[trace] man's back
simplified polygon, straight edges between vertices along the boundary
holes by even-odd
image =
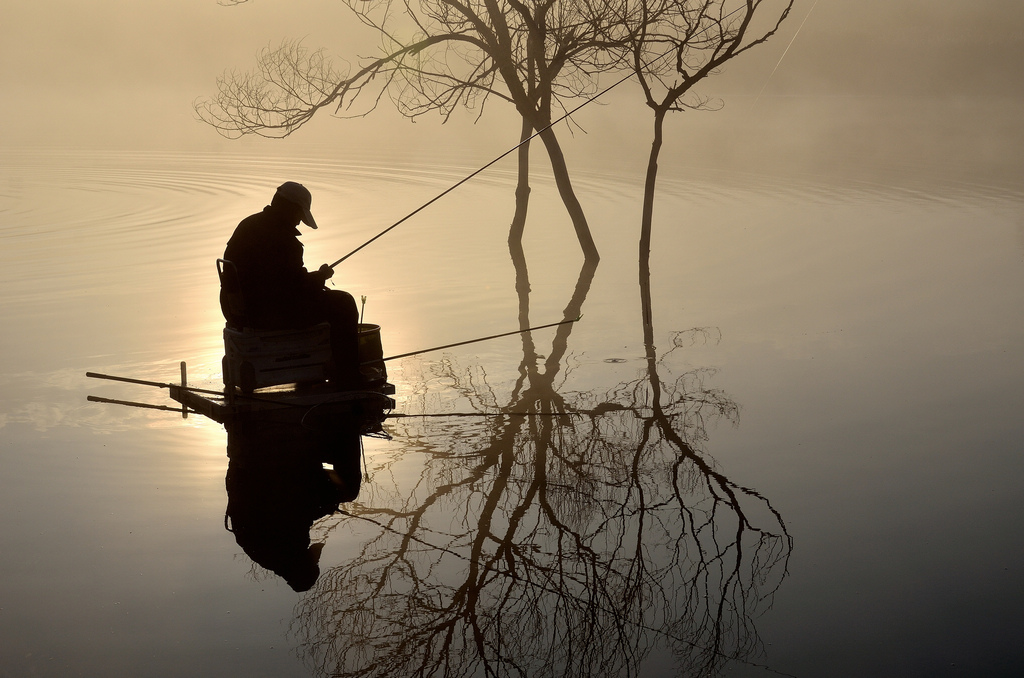
[[[245,308],[244,325],[268,329],[301,326],[312,322],[313,296],[321,284],[311,277],[303,265],[303,245],[297,238],[299,231],[288,222],[286,216],[270,205],[261,212],[248,217],[241,222],[228,242],[224,255],[235,267]]]

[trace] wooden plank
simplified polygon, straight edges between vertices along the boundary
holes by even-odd
[[[355,391],[345,392],[321,391],[306,393],[292,390],[264,393],[257,397],[213,399],[204,396],[186,387],[168,385],[170,397],[183,406],[221,423],[237,418],[271,415],[275,417],[302,417],[313,407],[341,408],[358,406],[361,402],[371,401],[382,410],[395,408],[395,401],[379,391]]]
[[[172,399],[182,404],[183,408],[189,408],[214,420],[220,423],[224,423],[226,411],[225,407],[221,403],[208,399],[197,393],[189,389],[174,385],[169,385],[169,394]]]

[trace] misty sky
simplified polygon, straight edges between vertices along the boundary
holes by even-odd
[[[0,89],[4,96],[2,146],[67,145],[96,147],[221,148],[222,139],[194,119],[193,100],[214,94],[216,78],[227,69],[248,70],[259,48],[290,38],[304,38],[307,44],[350,59],[371,52],[376,40],[353,21],[341,3],[330,0],[254,0],[242,6],[221,6],[214,0],[149,0],[137,3],[103,0],[86,3],[56,0],[7,0],[0,30]],[[708,80],[704,90],[739,111],[764,88],[763,101],[800,100],[784,112],[777,103],[756,114],[761,118],[832,120],[848,134],[851,121],[839,120],[851,106],[835,103],[809,114],[807,100],[848,99],[874,110],[870,99],[880,97],[906,101],[922,97],[982,101],[1024,98],[1024,4],[1018,0],[818,0],[799,0],[782,30],[770,43],[730,63],[725,73]],[[315,130],[291,138],[309,142],[317,133],[346,144],[372,138],[377,127],[400,128],[409,137],[424,136],[423,125],[436,126],[430,119],[412,127],[388,110],[360,123],[315,120]],[[513,113],[496,101],[481,125],[506,125]],[[739,124],[726,115],[699,122],[700,129]],[[444,133],[484,138],[465,118],[455,123],[463,129]],[[593,113],[590,133],[619,123],[598,120]],[[884,108],[904,116],[927,115],[927,108],[899,113],[900,105]],[[1009,119],[996,123],[997,135],[1015,131]],[[780,59],[806,17],[806,22],[781,63]],[[964,127],[964,120],[949,120],[948,129]],[[632,110],[628,115],[643,116],[643,107]]]

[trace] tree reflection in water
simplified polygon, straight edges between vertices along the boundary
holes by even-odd
[[[321,674],[342,676],[497,675],[546,676],[634,676],[658,645],[672,652],[676,670],[685,675],[712,675],[732,660],[753,663],[760,647],[753,620],[767,609],[785,574],[792,543],[782,518],[766,498],[729,480],[701,451],[708,425],[717,420],[737,421],[738,406],[724,394],[706,385],[710,370],[671,371],[674,361],[687,342],[707,339],[712,333],[696,329],[674,335],[672,348],[659,356],[654,347],[648,287],[641,294],[645,304],[646,370],[634,380],[605,391],[567,392],[563,365],[573,324],[559,326],[547,358],[540,357],[528,332],[524,335],[519,377],[504,398],[488,383],[483,368],[461,368],[451,359],[436,364],[432,376],[456,391],[480,413],[502,413],[463,425],[441,418],[401,418],[392,429],[407,451],[421,451],[425,460],[417,482],[384,487],[394,460],[376,469],[373,497],[356,504],[331,527],[354,520],[374,531],[346,562],[326,569],[298,606],[292,633],[311,669]],[[579,316],[596,268],[584,264],[564,317]],[[525,261],[513,246],[523,328],[529,325],[529,286]]]

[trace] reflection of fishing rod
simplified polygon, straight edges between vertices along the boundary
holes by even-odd
[[[574,323],[582,319],[582,314],[576,318],[514,331],[497,334],[479,338],[420,350],[386,357],[381,360],[385,361],[412,356],[438,350],[475,343],[497,338],[504,337],[556,326]]]
[[[106,398],[92,395],[87,395],[87,401],[92,402],[123,405],[137,408],[152,409],[170,411],[178,413],[182,413],[182,407],[173,407],[162,405],[158,405],[133,401],[129,401]],[[188,413],[199,413],[189,408]]]

